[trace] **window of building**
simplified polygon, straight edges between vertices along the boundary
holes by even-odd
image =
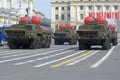
[[[107,10],[109,10],[109,6],[107,4],[106,9]]]
[[[55,6],[55,10],[58,10],[60,8],[56,7]]]
[[[80,6],[80,10],[83,10],[83,6]]]
[[[89,10],[92,10],[92,6],[88,6]]]
[[[84,15],[82,14],[80,14],[80,19],[83,19],[84,17]]]
[[[70,21],[70,14],[67,15],[67,20]]]
[[[64,7],[62,7],[62,10],[64,10]]]
[[[118,6],[114,6],[114,9],[117,10],[118,10]]]
[[[61,14],[61,20],[64,20],[65,17],[64,14]]]
[[[60,19],[59,18],[58,14],[56,14],[55,17],[56,20]]]
[[[101,8],[101,6],[97,6],[97,10],[100,10]]]
[[[70,10],[70,7],[67,7],[67,10]]]

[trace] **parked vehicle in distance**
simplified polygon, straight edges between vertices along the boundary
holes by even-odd
[[[77,43],[77,35],[75,30],[73,30],[73,28],[72,24],[68,24],[66,27],[64,24],[60,24],[59,27],[59,29],[54,32],[54,41],[55,45],[62,45],[65,43],[63,42],[68,42],[70,46],[71,45],[76,45]]]

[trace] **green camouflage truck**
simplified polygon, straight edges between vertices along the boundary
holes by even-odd
[[[19,24],[15,24],[10,27],[10,28],[5,30],[5,35],[8,42],[8,45],[10,49],[20,49],[18,48],[26,49],[30,49],[45,48],[49,48],[51,43],[52,31],[51,26],[50,28],[50,24],[44,24],[42,21],[40,25],[39,22],[40,21],[39,18],[36,17],[32,20],[34,21],[30,23],[28,22],[29,23],[24,22],[24,21],[25,21],[23,17],[23,21],[23,22],[20,22]],[[37,25],[36,23],[37,21]]]
[[[111,41],[111,42],[113,45],[114,46],[118,44],[118,40],[117,33],[115,30],[115,26],[113,24],[109,24],[108,27],[108,32],[110,33]]]
[[[86,24],[84,24],[78,27],[80,28],[77,30],[78,38],[79,46],[79,50],[90,49],[91,47],[91,45],[101,45],[103,50],[106,50],[111,48],[111,43],[113,43],[113,45],[117,45],[117,34],[114,30],[113,32],[108,26],[107,28],[107,25],[99,23],[95,21],[93,21]]]
[[[65,43],[63,42],[67,42],[70,44],[68,45],[73,45],[77,44],[77,36],[76,31],[72,29],[72,25],[71,24],[67,25],[67,27],[64,26],[66,25],[60,24],[59,28],[60,26],[60,28],[54,32],[54,41],[55,45],[62,45]]]

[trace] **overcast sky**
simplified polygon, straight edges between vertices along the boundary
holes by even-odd
[[[33,7],[43,13],[46,17],[51,18],[51,5],[50,1],[52,0],[33,0]]]

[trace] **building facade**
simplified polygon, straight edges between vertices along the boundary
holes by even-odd
[[[0,0],[0,27],[5,26],[10,26],[10,25],[18,23],[19,18],[24,15],[27,14],[26,11],[26,10],[28,7],[28,0]]]
[[[78,26],[84,23],[84,18],[89,15],[94,17],[97,18],[95,17],[101,16],[105,18],[106,19],[118,19],[120,18],[119,14],[120,10],[120,0],[53,0],[51,1],[52,7],[52,21],[51,19],[52,24],[51,25],[54,29],[54,30],[58,29],[58,25],[62,23],[67,24],[71,23],[73,25],[77,28],[75,29],[78,29]]]

